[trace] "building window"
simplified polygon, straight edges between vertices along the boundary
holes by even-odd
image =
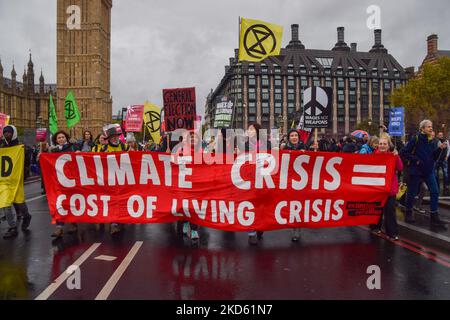
[[[264,76],[263,74],[262,79],[262,86],[269,86],[269,81],[268,76]]]
[[[294,87],[295,85],[295,80],[293,78],[289,77],[287,83],[288,87]]]
[[[349,86],[351,89],[355,89],[356,87],[356,80],[353,78],[352,77],[349,81]]]
[[[303,65],[301,65],[300,68],[300,73],[302,74],[306,74],[307,72],[306,67]]]
[[[325,86],[328,87],[332,87],[332,82],[331,78],[328,78],[328,76],[325,80]]]
[[[307,87],[308,85],[307,77],[301,77],[301,87]]]
[[[338,82],[337,80],[338,86],[337,84],[338,88],[343,88],[345,87],[345,83],[343,78],[338,78]]]
[[[320,86],[320,81],[319,77],[313,77],[313,86]]]

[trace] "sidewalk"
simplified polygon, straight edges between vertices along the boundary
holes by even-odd
[[[424,197],[424,202],[421,208],[425,211],[414,210],[414,215],[416,222],[413,224],[404,222],[404,213],[403,208],[397,208],[397,218],[400,236],[404,236],[424,245],[438,248],[450,253],[450,198],[445,200],[440,201],[440,216],[442,220],[448,223],[448,230],[442,230],[442,229],[430,226],[430,216],[429,207],[426,202]]]

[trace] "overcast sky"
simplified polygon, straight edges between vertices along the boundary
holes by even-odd
[[[141,104],[146,99],[162,106],[162,89],[192,86],[197,87],[197,103],[198,113],[203,114],[206,96],[211,88],[215,88],[224,74],[224,66],[233,54],[238,42],[238,16],[263,20],[284,26],[283,47],[290,41],[290,24],[299,23],[300,39],[308,49],[331,49],[336,42],[336,27],[345,26],[345,42],[358,42],[358,50],[368,51],[373,43],[373,31],[367,28],[366,23],[369,16],[365,11],[369,5],[378,5],[381,9],[381,26],[383,30],[383,44],[402,66],[419,66],[426,54],[426,37],[435,32],[439,37],[439,50],[450,50],[450,2],[446,0],[402,0],[398,1],[368,0],[170,0],[113,0],[112,19],[112,56],[111,93],[113,97],[113,112],[131,104]],[[42,68],[47,83],[56,83],[56,0],[0,0],[0,55],[4,69],[4,75],[9,78],[13,59],[20,81],[31,48],[36,74]]]

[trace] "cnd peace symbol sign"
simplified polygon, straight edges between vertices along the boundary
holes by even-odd
[[[149,131],[153,133],[159,131],[160,129],[161,120],[160,115],[158,112],[152,111],[148,111],[150,112],[146,112],[146,116],[149,120],[150,121],[146,121],[145,124]]]
[[[246,52],[249,56],[254,58],[259,59],[274,51],[277,45],[275,36],[271,29],[266,26],[262,24],[255,24],[248,28],[245,33],[243,42]],[[250,34],[254,36],[249,38]]]
[[[66,119],[71,120],[75,119],[76,117],[75,108],[74,110],[73,102],[71,101],[66,101],[65,104]]]

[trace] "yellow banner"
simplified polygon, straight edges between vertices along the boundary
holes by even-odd
[[[19,145],[8,148],[0,148],[0,208],[11,206],[14,203],[24,203],[25,199],[24,194],[24,145]]]
[[[280,54],[283,30],[283,27],[278,25],[273,24],[262,21],[242,18],[240,26],[239,62],[243,60],[248,61],[258,62],[263,60],[269,56],[275,56]]]
[[[147,101],[144,104],[144,122],[145,126],[150,134],[152,138],[152,139],[155,143],[159,143],[161,138],[160,134],[161,120],[161,108]]]

